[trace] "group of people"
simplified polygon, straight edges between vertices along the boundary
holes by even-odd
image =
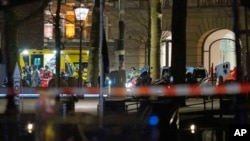
[[[24,66],[21,71],[21,73],[22,79],[25,84],[23,85],[30,87],[47,87],[49,82],[53,77],[52,71],[50,69],[46,64],[45,67],[45,68],[38,69],[38,66],[36,65],[32,65],[34,66]]]

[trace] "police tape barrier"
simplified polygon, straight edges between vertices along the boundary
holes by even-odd
[[[120,97],[129,96],[164,96],[168,97],[189,96],[201,96],[224,95],[246,94],[250,92],[250,83],[234,83],[232,84],[216,86],[206,86],[200,87],[196,85],[183,85],[161,86],[156,86],[138,87],[130,89],[123,87],[106,88],[102,88],[102,91],[103,90],[101,94],[106,94],[110,96],[116,96]],[[73,95],[82,96],[86,94],[93,95],[99,95],[100,93],[100,89],[95,87],[86,87],[82,88],[72,87],[62,87],[58,89],[56,88],[32,88],[24,87],[20,93],[21,94],[45,94],[53,96],[60,94],[69,95]],[[0,94],[11,94],[11,91],[7,88],[0,88]]]
[[[127,95],[142,96],[154,96],[152,95],[159,96],[175,97],[180,96],[203,96],[222,95],[227,95],[242,94],[246,94],[250,92],[250,84],[242,83],[244,84],[234,83],[232,84],[216,86],[208,86],[200,87],[196,85],[183,85],[163,86],[159,86],[143,87],[139,87],[127,93]],[[116,93],[113,94],[116,95]]]

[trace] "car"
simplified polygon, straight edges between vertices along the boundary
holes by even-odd
[[[197,80],[197,82],[201,82],[204,78],[208,77],[208,73],[206,69],[202,67],[196,67],[193,72],[194,79],[195,77]]]
[[[170,76],[170,67],[165,66],[161,68],[160,78],[164,78],[168,76]]]
[[[191,76],[196,82],[197,83],[201,83],[201,82],[203,79],[208,77],[208,73],[206,69],[203,67],[197,67],[189,66],[191,67],[187,67],[186,70],[186,75],[191,74]]]
[[[191,73],[192,77],[199,83],[200,82],[205,78],[208,77],[208,73],[206,69],[203,67],[197,67],[189,66],[187,67],[186,68],[186,75]],[[163,78],[170,77],[171,75],[170,69],[172,68],[165,66],[161,68],[161,72],[160,76],[161,80]]]

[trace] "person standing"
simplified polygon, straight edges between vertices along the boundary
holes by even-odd
[[[26,78],[26,82],[28,86],[31,86],[31,72],[32,70],[30,66],[26,66],[26,74],[27,72]]]
[[[41,71],[41,77],[40,75],[41,79],[41,87],[48,87],[49,81],[53,78],[52,71],[51,73],[50,69],[48,65],[45,65],[45,69]]]
[[[22,70],[22,78],[24,81],[26,85],[27,86],[31,86],[31,71],[29,67],[30,66],[25,66]]]
[[[31,77],[31,87],[38,87],[40,84],[40,73],[38,69],[37,65],[34,65],[32,70]]]

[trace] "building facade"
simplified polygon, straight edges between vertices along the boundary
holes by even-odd
[[[230,62],[232,70],[236,65],[236,60],[234,27],[235,23],[232,2],[229,0],[188,0],[187,3],[186,44],[187,49],[186,56],[187,59],[186,66],[203,66],[209,71],[211,66],[215,66],[225,62]],[[148,11],[149,2],[147,1],[133,0],[124,2],[124,9],[125,35],[125,65],[127,70],[132,66],[139,68],[148,63],[146,59],[147,53],[147,48],[148,18],[149,20]],[[172,6],[173,0],[163,0],[162,7],[162,29],[161,62],[161,66],[171,66],[171,26]],[[238,0],[238,20],[240,36],[241,50],[241,55],[242,59],[241,64],[244,70],[247,62],[246,53],[248,51],[247,36],[244,31],[248,28],[248,23],[249,11],[242,7]],[[107,14],[114,19],[112,25],[118,23],[118,13],[116,18],[113,11]],[[114,1],[114,11],[119,10],[119,1]],[[138,52],[134,52],[136,48]],[[117,25],[116,29],[118,29]]]
[[[208,69],[212,66],[222,63],[226,61],[230,61],[233,67],[236,65],[235,60],[229,58],[235,58],[234,46],[235,40],[233,32],[234,20],[234,16],[232,10],[232,5],[230,0],[188,0],[187,9],[187,26],[186,30],[187,38],[187,50],[186,54],[187,62],[186,66],[203,66]],[[148,46],[149,14],[148,10],[150,5],[148,0],[105,0],[104,18],[105,32],[108,43],[111,71],[118,69],[119,60],[118,41],[120,32],[119,31],[119,21],[124,21],[124,59],[125,69],[128,70],[132,67],[139,69],[143,67],[147,63],[148,55]],[[53,0],[46,9],[43,14],[43,18],[35,18],[36,20],[20,27],[18,33],[18,46],[21,51],[26,48],[49,49],[55,49],[55,40],[53,22],[53,17],[55,14],[55,10],[56,0]],[[62,0],[62,9],[60,13],[61,18],[60,25],[62,40],[62,49],[75,49],[79,48],[79,23],[75,20],[74,9],[79,4],[79,0]],[[171,58],[171,24],[172,6],[173,0],[162,0],[162,29],[161,50],[161,66],[170,66]],[[83,4],[90,10],[87,18],[84,22],[83,33],[83,49],[88,51],[88,45],[90,34],[92,14],[93,2],[92,0],[83,0]],[[239,4],[239,29],[242,31],[246,29],[248,24],[249,11],[245,12],[243,7]],[[242,56],[242,64],[245,68],[246,60],[246,52],[248,49],[246,34],[241,34]],[[228,50],[224,46],[230,46]]]

